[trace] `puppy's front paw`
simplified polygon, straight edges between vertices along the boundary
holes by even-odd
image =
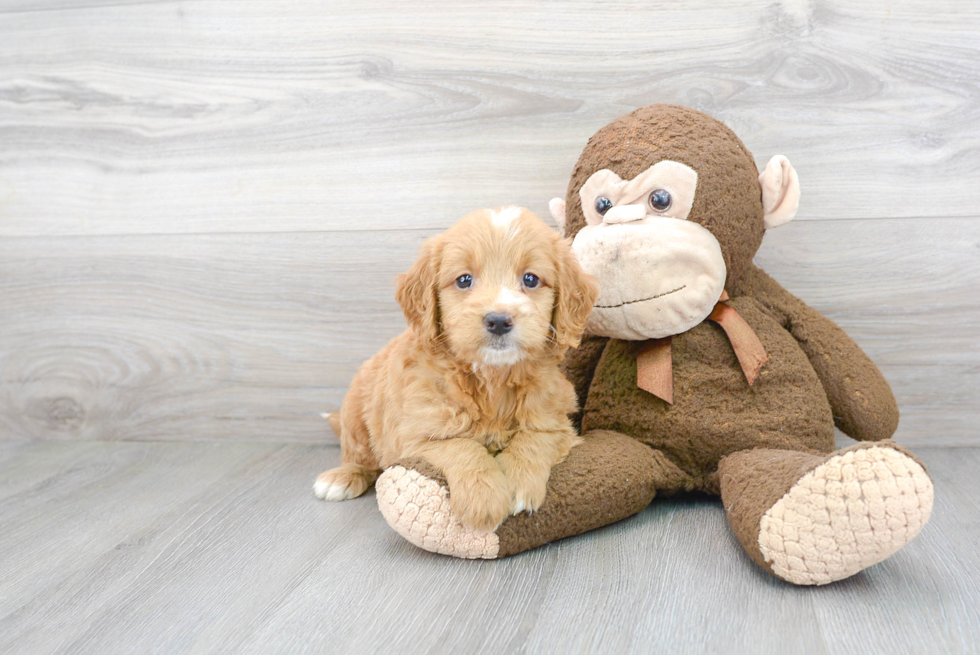
[[[453,511],[463,523],[478,530],[494,531],[508,516],[511,497],[511,491],[506,478],[499,470],[464,474],[451,481],[449,487],[450,503]]]
[[[375,480],[377,473],[365,467],[354,464],[343,464],[342,466],[320,473],[314,485],[314,492],[317,497],[323,500],[334,501],[341,501],[357,497],[363,494]]]
[[[523,480],[523,483],[515,483],[515,490],[513,494],[510,510],[511,514],[516,515],[522,512],[532,513],[540,508],[545,499],[547,488],[547,477],[541,478],[536,479],[532,478]]]
[[[550,469],[536,469],[521,463],[515,458],[504,452],[496,457],[499,462],[512,490],[512,495],[510,505],[510,513],[514,515],[524,512],[532,513],[541,507],[545,499]]]

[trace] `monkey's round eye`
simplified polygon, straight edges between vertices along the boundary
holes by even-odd
[[[610,199],[606,197],[601,196],[596,199],[595,204],[595,209],[601,216],[608,212],[608,210],[612,208],[613,204]]]
[[[523,277],[523,283],[525,288],[530,289],[534,289],[538,287],[540,283],[540,279],[535,274],[531,273],[526,273]]]
[[[669,192],[663,189],[659,189],[650,193],[648,201],[653,210],[661,213],[667,210],[671,205],[672,200]]]
[[[464,274],[455,279],[455,284],[458,289],[464,290],[469,288],[472,284],[473,280],[471,274]]]

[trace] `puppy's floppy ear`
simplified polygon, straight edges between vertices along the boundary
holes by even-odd
[[[418,258],[407,272],[399,275],[396,281],[396,298],[410,326],[422,341],[434,341],[439,335],[438,288],[438,273],[442,242],[438,235],[427,239],[421,246]]]
[[[587,320],[599,293],[598,280],[585,272],[572,252],[569,240],[556,238],[555,243],[556,284],[556,296],[552,320],[555,333],[555,348],[560,356],[569,348],[578,346]]]

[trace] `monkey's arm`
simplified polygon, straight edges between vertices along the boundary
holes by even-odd
[[[853,340],[836,324],[791,294],[763,271],[753,265],[733,291],[735,295],[751,295],[777,315],[803,349],[821,381],[830,402],[836,426],[847,435],[857,440],[872,441],[890,438],[898,426],[899,412],[893,393],[878,368]]]
[[[580,431],[582,412],[596,367],[608,341],[608,337],[601,337],[585,334],[577,348],[570,349],[565,353],[565,357],[560,366],[563,374],[571,382],[575,389],[579,410],[571,418],[576,431]]]

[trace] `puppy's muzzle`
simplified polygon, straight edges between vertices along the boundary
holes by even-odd
[[[512,330],[513,326],[513,317],[509,314],[495,312],[486,314],[484,318],[484,325],[489,333],[499,336],[503,336]]]

